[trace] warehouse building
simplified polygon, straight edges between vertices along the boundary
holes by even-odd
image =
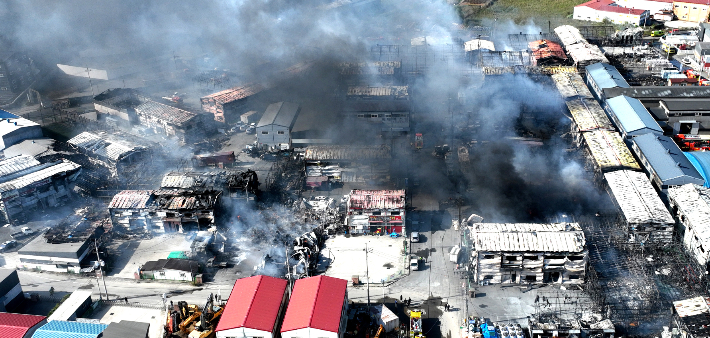
[[[17,271],[8,269],[0,269],[0,311],[2,312],[14,310],[22,301],[24,299],[22,289]]]
[[[620,132],[623,138],[629,140],[635,136],[646,134],[663,135],[663,131],[659,125],[648,111],[639,100],[626,96],[623,95],[605,100],[605,109]]]
[[[268,276],[260,275],[238,279],[235,283],[216,330],[216,338],[252,337],[275,338],[279,336],[281,321],[285,312],[288,299],[287,286],[288,281]]]
[[[673,302],[672,311],[671,327],[673,331],[677,331],[679,337],[690,338],[700,338],[710,336],[709,327],[710,329],[710,298],[700,296]]]
[[[684,99],[664,99],[660,101],[660,107],[664,115],[667,119],[668,126],[673,128],[673,134],[697,134],[700,129],[706,130],[710,129],[710,100],[702,98],[694,98],[690,99],[686,98]]]
[[[560,94],[565,101],[576,99],[594,98],[581,76],[575,73],[560,72],[551,76]]]
[[[678,187],[673,187],[668,189],[668,196],[671,209],[679,222],[682,235],[683,244],[686,251],[705,271],[709,271],[710,255],[710,192],[707,188],[692,184],[688,184]]]
[[[168,258],[170,259],[160,259],[156,261],[147,261],[140,269],[140,278],[143,279],[162,280],[185,281],[190,282],[194,281],[199,271],[199,263],[196,261],[184,259]]]
[[[410,111],[409,90],[408,86],[352,86],[348,87],[342,113],[344,117],[350,123],[370,129],[374,128],[380,132],[385,133],[397,133],[408,132],[410,129]]]
[[[703,178],[705,182],[703,186],[710,189],[710,152],[684,152],[684,154]]]
[[[134,108],[141,103],[140,99],[138,97],[138,90],[127,88],[117,88],[113,89],[109,89],[94,97],[94,109],[101,114],[109,115],[114,120],[120,119],[121,122],[117,122],[118,125],[127,126],[138,123],[138,119]]]
[[[348,196],[347,207],[347,226],[350,233],[392,233],[405,234],[405,190],[352,190]]]
[[[596,168],[595,173],[604,173],[616,170],[641,170],[640,166],[629,149],[623,141],[619,134],[613,131],[605,130],[597,130],[582,133],[585,146],[585,150],[589,155],[587,158],[591,160],[591,164]]]
[[[673,234],[674,220],[648,179],[643,173],[629,170],[620,170],[603,175],[605,179],[615,203],[621,210],[629,236],[635,243],[671,243]]]
[[[203,111],[212,115],[217,122],[226,123],[226,119],[227,115],[232,115],[241,114],[249,99],[266,89],[259,84],[247,84],[247,85],[235,87],[205,96],[200,99],[201,105]]]
[[[38,328],[35,332],[32,338],[56,338],[60,337],[83,338],[97,338],[101,337],[102,332],[107,328],[108,324],[100,324],[66,321],[50,321]]]
[[[135,107],[136,114],[140,123],[157,133],[171,137],[175,137],[179,140],[185,142],[190,136],[197,135],[202,135],[206,133],[207,124],[205,123],[203,115],[198,114],[167,105],[150,100],[144,99],[141,104]]]
[[[375,62],[346,62],[338,64],[341,76],[347,79],[350,79],[356,82],[366,80],[377,80],[396,81],[401,79],[402,72],[400,61],[377,61]]]
[[[21,117],[3,110],[0,110],[0,150],[4,149],[28,139],[35,139],[43,137],[43,133],[40,125],[30,120]]]
[[[633,138],[633,149],[650,178],[653,184],[659,189],[663,191],[672,186],[678,186],[691,183],[700,185],[704,185],[704,179],[682,152],[676,143],[668,137],[651,134],[645,134]]]
[[[36,330],[40,327],[46,324],[46,317],[33,315],[0,312],[0,330],[3,334],[3,338],[31,338]]]
[[[282,150],[291,149],[291,132],[300,112],[300,108],[298,104],[287,102],[278,102],[268,106],[256,127],[256,135],[259,146]]]
[[[46,321],[76,321],[76,319],[81,317],[92,305],[92,300],[91,298],[92,290],[76,290],[65,300],[61,304],[49,317]]]
[[[616,2],[619,6],[627,8],[633,8],[638,9],[647,10],[653,15],[657,13],[661,13],[667,11],[671,11],[673,8],[672,3],[674,2],[671,0],[617,0]]]
[[[284,318],[280,333],[282,338],[297,338],[308,337],[331,338],[344,338],[348,317],[347,311],[348,307],[347,284],[346,280],[323,276],[299,279],[295,281],[288,306]]]
[[[580,284],[584,282],[587,262],[586,240],[581,228],[577,223],[532,224],[526,223],[474,223],[469,229],[472,246],[470,266],[475,282],[481,285],[494,284],[538,284],[545,283],[568,284]]]
[[[595,99],[591,98],[580,98],[578,99],[572,99],[565,102],[572,117],[572,122],[570,125],[570,129],[576,145],[584,144],[584,140],[583,136],[585,132],[597,131],[599,130],[614,131],[614,128],[611,122]]]
[[[574,62],[575,66],[581,69],[589,65],[601,62],[605,64],[609,62],[602,51],[595,45],[588,43],[576,27],[566,25],[555,27],[554,31],[560,40],[567,53]]]
[[[673,0],[673,12],[677,18],[681,21],[697,22],[699,23],[708,21],[708,17],[710,13],[710,3],[705,0]]]
[[[614,88],[629,88],[630,86],[614,66],[608,65],[610,64],[599,62],[585,67],[586,77],[586,82],[590,89],[597,99],[603,102],[606,98],[603,93],[603,89]]]
[[[623,7],[619,5],[612,0],[592,0],[574,7],[573,18],[579,20],[599,22],[608,20],[615,24],[624,25],[632,25],[637,26],[644,25],[650,17],[650,11],[641,9]]]
[[[98,161],[103,165],[109,168],[113,175],[118,175],[124,167],[129,166],[141,160],[147,156],[149,148],[116,136],[116,134],[83,132],[67,141],[67,143],[74,147],[80,152]]]
[[[73,236],[64,240],[49,240],[44,236],[38,236],[18,251],[18,257],[20,260],[19,268],[26,270],[33,270],[59,272],[66,272],[79,273],[81,268],[80,263],[86,258],[90,251],[93,243],[90,239],[78,236]]]
[[[7,221],[25,215],[32,209],[53,207],[72,197],[74,184],[81,171],[80,165],[64,159],[42,164],[30,155],[20,155],[0,161],[0,210],[0,216]]]

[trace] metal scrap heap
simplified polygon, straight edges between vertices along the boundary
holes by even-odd
[[[230,174],[227,178],[227,184],[229,191],[230,197],[245,195],[256,195],[258,191],[259,182],[258,177],[256,172],[250,169],[241,172]]]
[[[320,251],[325,239],[322,231],[319,227],[310,232],[306,233],[293,240],[293,254],[290,255],[289,264],[291,264],[291,273],[296,279],[312,276],[316,271]],[[292,264],[294,260],[296,263]]]

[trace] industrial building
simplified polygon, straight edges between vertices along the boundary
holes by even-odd
[[[673,128],[673,134],[698,134],[699,129],[710,130],[710,101],[704,98],[682,99],[671,99],[660,100],[660,107],[667,118],[667,122],[668,126]]]
[[[663,135],[663,131],[653,117],[638,99],[622,95],[605,100],[605,109],[620,132],[623,138],[629,140],[635,136],[646,134]]]
[[[21,303],[24,297],[17,271],[8,269],[0,269],[0,312],[12,311]]]
[[[185,259],[169,258],[167,259],[160,259],[157,261],[147,261],[139,270],[141,279],[163,280],[182,281],[194,282],[199,272],[199,263],[196,261]]]
[[[562,45],[574,62],[574,65],[580,69],[592,64],[599,63],[607,63],[609,62],[602,51],[595,45],[591,44],[583,37],[578,28],[568,25],[563,25],[555,28],[554,31],[559,38]]]
[[[134,108],[141,103],[138,97],[139,93],[136,90],[128,88],[116,88],[114,89],[109,89],[94,97],[94,109],[98,112],[109,116],[110,117],[109,121],[114,120],[117,125],[128,126],[139,123]],[[121,122],[116,121],[120,118]]]
[[[567,61],[567,56],[561,46],[557,43],[547,40],[537,40],[529,43],[529,47],[532,52],[533,61],[533,66],[548,66],[562,64]]]
[[[102,332],[107,328],[108,324],[101,324],[67,321],[50,321],[38,328],[35,332],[32,338],[56,338],[58,337],[97,338],[101,337]]]
[[[603,92],[604,89],[613,88],[629,88],[630,86],[614,66],[608,65],[610,64],[599,62],[585,67],[586,77],[586,82],[590,89],[597,99],[603,102],[606,98]]]
[[[589,99],[594,98],[592,94],[589,90],[586,84],[580,75],[575,73],[571,73],[561,72],[562,73],[553,74],[551,77],[563,100],[567,101],[575,99]]]
[[[76,319],[81,317],[91,306],[92,302],[91,296],[92,292],[91,290],[75,290],[48,318],[47,321],[76,321]]]
[[[202,110],[207,113],[213,115],[215,121],[225,123],[227,115],[239,114],[249,99],[266,89],[258,84],[247,84],[247,85],[235,87],[205,96],[200,99]]]
[[[707,1],[701,0],[673,0],[673,12],[678,19],[682,21],[697,22],[707,22],[708,20],[710,5]]]
[[[93,241],[82,236],[72,236],[64,241],[58,240],[51,240],[43,236],[38,236],[18,251],[18,257],[20,260],[19,268],[27,270],[33,270],[59,272],[66,272],[79,273],[81,268],[80,264],[87,256],[92,249]]]
[[[601,130],[613,131],[615,129],[601,107],[594,98],[579,98],[577,99],[571,99],[565,102],[572,117],[572,123],[570,124],[570,128],[576,145],[581,145],[584,141],[583,136],[585,131],[586,132]]]
[[[278,102],[268,106],[256,127],[256,133],[258,145],[262,147],[284,150],[291,148],[291,133],[300,112],[300,108],[298,104],[287,102]]]
[[[408,132],[410,129],[410,103],[409,90],[408,86],[351,86],[348,87],[342,113],[349,122],[370,128],[378,128],[380,132],[386,133],[401,132]]]
[[[10,44],[6,42],[2,51],[0,51],[0,104],[9,104],[23,93],[28,88],[33,85],[39,77],[40,70],[36,66],[36,62],[25,52],[14,50],[10,47]]]
[[[710,153],[706,152],[684,152],[684,154],[692,164],[694,167],[701,175],[704,178],[705,182],[703,186],[710,189]]]
[[[585,246],[586,240],[581,228],[577,223],[532,224],[528,223],[475,223],[468,229],[471,240],[471,253],[470,268],[473,273],[473,280],[480,285],[495,284],[538,284],[542,283],[579,284],[584,282],[588,258]]]
[[[592,0],[574,7],[573,18],[578,20],[600,22],[608,20],[615,24],[624,25],[632,25],[637,26],[644,25],[650,17],[650,11],[641,9],[631,8],[626,8],[619,5],[612,0]]]
[[[43,133],[40,125],[32,121],[0,109],[0,150],[4,149],[28,139],[37,139],[43,137]]]
[[[137,190],[128,190],[122,191],[115,195],[109,205],[109,211],[113,225],[128,229],[141,228],[154,232],[184,232],[192,229],[196,230],[214,224],[215,208],[220,205],[220,198],[223,191],[215,190],[211,188],[179,189]]]
[[[339,63],[340,75],[346,78],[352,78],[358,82],[362,80],[385,80],[394,81],[400,79],[402,72],[401,61],[377,61],[375,62],[349,62]]]
[[[678,186],[691,183],[700,185],[704,185],[704,179],[685,156],[676,143],[669,137],[650,134],[645,134],[633,138],[633,149],[650,178],[657,188],[663,191],[672,186]]]
[[[352,190],[348,196],[347,205],[347,226],[350,233],[392,233],[405,234],[405,212],[406,206],[404,190]]]
[[[129,166],[143,159],[148,154],[149,148],[145,146],[139,145],[123,138],[117,137],[115,133],[109,134],[104,132],[100,133],[83,132],[67,141],[67,143],[74,147],[80,152],[85,154],[110,169],[113,175],[118,175],[124,167]]]
[[[674,331],[678,331],[678,337],[695,338],[710,337],[710,298],[700,296],[673,302],[672,310],[671,327]]]
[[[348,317],[348,303],[347,284],[346,280],[322,276],[299,279],[295,281],[288,306],[280,332],[282,338],[316,337],[329,338],[344,338]]]
[[[662,13],[666,11],[671,11],[673,8],[672,3],[674,2],[671,0],[617,0],[616,2],[619,6],[627,8],[633,8],[638,9],[647,10],[653,15],[657,13]]]
[[[622,169],[633,170],[640,170],[641,168],[631,152],[617,132],[606,130],[597,130],[582,133],[583,139],[586,146],[585,150],[589,153],[588,157],[595,168],[597,173],[604,173]]]
[[[36,330],[40,327],[46,324],[46,317],[33,315],[0,312],[0,332],[2,332],[4,338],[31,338]]]
[[[626,170],[620,170],[604,174],[605,179],[615,203],[620,209],[624,219],[627,233],[634,242],[641,243],[671,243],[675,221],[646,176],[641,172]]]
[[[358,161],[359,162],[367,162],[376,161],[374,162],[389,161],[391,158],[391,151],[390,147],[385,145],[379,146],[360,146],[326,145],[324,146],[310,146],[305,149],[304,158],[307,161],[319,161],[342,162]]]
[[[707,188],[692,184],[688,184],[678,187],[673,187],[668,189],[668,195],[669,203],[676,219],[678,219],[684,247],[688,254],[695,259],[699,266],[703,267],[703,271],[708,271],[710,260],[710,250],[707,249],[710,245],[710,192]]]
[[[7,221],[25,215],[28,211],[39,208],[53,207],[72,197],[74,184],[82,168],[76,163],[63,159],[42,164],[30,155],[21,155],[14,157],[0,160],[0,195],[2,199],[0,203],[0,216]]]
[[[235,283],[226,305],[220,321],[215,331],[217,338],[250,337],[277,338],[280,334],[280,327],[288,300],[287,281],[269,276],[258,275],[250,277],[238,279]]]

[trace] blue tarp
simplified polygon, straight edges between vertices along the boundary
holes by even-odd
[[[708,178],[709,173],[710,175],[710,152],[684,152],[684,154],[699,173],[700,173],[704,180],[704,187],[710,188],[710,184]]]

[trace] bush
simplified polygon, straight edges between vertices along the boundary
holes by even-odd
[[[59,303],[58,303],[51,309],[47,315],[47,317],[51,316],[58,308],[64,301],[70,297],[71,293],[67,294],[63,297],[62,298]]]

